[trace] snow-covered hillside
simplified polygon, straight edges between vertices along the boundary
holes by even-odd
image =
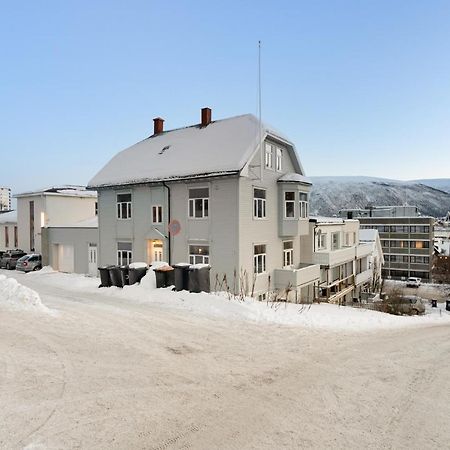
[[[311,196],[311,213],[317,215],[336,215],[340,209],[351,208],[363,208],[368,205],[402,205],[406,203],[417,206],[422,215],[428,215],[436,217],[445,216],[450,209],[450,193],[429,186],[416,181],[403,181],[369,177],[358,177],[309,177],[313,184]]]
[[[414,180],[414,181],[440,190],[445,192],[450,193],[450,178],[443,178],[439,179],[428,179]]]

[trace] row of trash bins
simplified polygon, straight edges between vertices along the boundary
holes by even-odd
[[[210,266],[206,264],[197,264],[193,265],[186,263],[180,263],[172,265],[163,265],[153,268],[156,280],[156,287],[159,288],[174,286],[176,291],[187,290],[194,293],[203,292],[210,292]],[[150,268],[143,266],[134,267],[133,264],[129,266],[119,266],[115,265],[103,266],[98,268],[100,274],[101,284],[99,287],[109,287],[114,286],[123,288],[126,285],[132,285],[140,282]]]

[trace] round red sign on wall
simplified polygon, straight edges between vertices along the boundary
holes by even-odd
[[[181,226],[179,221],[175,219],[174,219],[170,221],[168,225],[168,230],[170,234],[174,236],[178,234],[179,234],[180,230],[181,230]]]

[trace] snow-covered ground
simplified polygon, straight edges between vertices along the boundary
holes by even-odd
[[[126,286],[122,289],[115,287],[99,289],[100,279],[74,274],[57,273],[47,266],[42,271],[29,273],[24,279],[23,274],[11,273],[17,279],[27,283],[31,276],[34,283],[46,286],[47,289],[56,288],[63,288],[69,291],[94,295],[99,298],[116,298],[136,303],[145,303],[160,308],[181,310],[190,315],[203,316],[228,320],[243,320],[258,323],[298,326],[303,328],[314,329],[353,331],[363,331],[424,325],[450,323],[450,313],[445,310],[445,303],[440,303],[437,309],[428,308],[424,316],[395,316],[376,311],[326,304],[302,305],[287,303],[260,302],[248,297],[243,301],[229,297],[224,293],[215,294],[180,292],[175,292],[170,289],[156,289],[153,271],[149,271],[139,285]],[[17,284],[16,280],[9,280],[13,283]]]
[[[57,449],[87,448],[110,449],[139,448],[170,449],[387,448],[446,448],[450,439],[450,387],[448,380],[450,369],[450,326],[447,313],[435,311],[423,317],[394,317],[375,312],[325,305],[303,309],[298,305],[269,305],[248,300],[241,302],[221,296],[153,289],[155,281],[149,276],[140,287],[98,289],[98,279],[55,273],[45,268],[41,273],[27,274],[0,270],[0,449]]]

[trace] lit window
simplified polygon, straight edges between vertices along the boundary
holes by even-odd
[[[286,241],[284,242],[283,243],[283,266],[286,267],[291,267],[293,264],[293,241]]]
[[[190,264],[209,264],[209,246],[204,246],[190,245],[189,248],[189,260]]]
[[[295,192],[285,192],[284,195],[284,206],[285,206],[284,210],[284,214],[285,218],[294,218],[295,216]]]
[[[266,270],[266,245],[254,245],[254,273],[256,274],[260,274],[265,272]]]
[[[254,188],[254,218],[266,218],[266,190],[262,189]]]
[[[155,223],[162,223],[163,219],[162,212],[162,206],[158,206],[153,206],[152,209],[152,222]]]
[[[116,199],[117,197],[117,218],[120,219],[130,219],[132,214],[131,205],[131,193],[126,193],[122,194],[117,194]]]
[[[189,189],[189,218],[207,218],[209,215],[209,188],[195,188],[193,189]]]

